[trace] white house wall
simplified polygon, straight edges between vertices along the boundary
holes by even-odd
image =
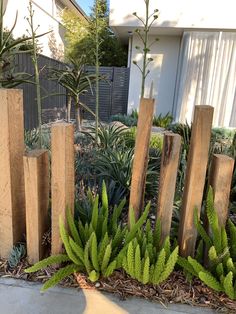
[[[63,34],[64,30],[62,26],[57,19],[53,16],[55,8],[54,0],[34,0],[33,3],[33,7],[35,11],[34,17],[35,27],[39,26],[37,34],[45,33],[52,30],[55,37],[56,43],[58,50],[64,50]],[[29,25],[25,17],[30,16],[27,8],[29,1],[27,0],[8,0],[6,12],[4,18],[4,27],[10,29],[14,22],[16,12],[18,12],[18,18],[16,26],[14,30],[13,34],[15,38],[20,37],[23,35],[27,35],[27,29],[29,29]],[[42,53],[47,56],[52,57],[52,52],[49,47],[50,38],[52,37],[52,34],[48,34],[38,39],[39,44],[40,44],[42,49]]]
[[[153,24],[154,28],[159,27],[157,28],[190,29],[199,28],[206,29],[210,28],[223,29],[236,29],[236,23],[235,15],[236,7],[236,1],[234,0],[187,0],[150,0],[150,12],[157,8],[159,11],[159,19]],[[126,1],[128,0],[110,0],[110,26],[119,27],[122,33],[122,27],[130,28],[139,26],[140,24],[137,19],[131,14],[136,11],[138,15],[144,17],[145,13],[145,7],[144,0]]]
[[[152,46],[150,56],[155,60],[149,65],[150,73],[147,78],[146,83],[145,96],[149,96],[151,86],[153,81],[153,95],[156,100],[156,114],[160,113],[164,114],[168,112],[172,113],[173,107],[178,61],[180,45],[180,36],[158,36],[159,41]],[[130,112],[134,109],[138,108],[139,104],[141,85],[141,75],[139,69],[132,62],[135,59],[141,67],[141,54],[134,47],[141,45],[138,38],[134,36],[132,45],[131,65],[131,78],[129,92],[128,111]],[[152,42],[157,37],[150,36],[149,40]]]

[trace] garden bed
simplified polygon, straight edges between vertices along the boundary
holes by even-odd
[[[115,271],[111,277],[102,279],[95,283],[91,283],[85,274],[78,274],[77,277],[71,276],[62,281],[61,285],[65,287],[98,290],[103,291],[117,295],[123,300],[133,296],[160,303],[166,308],[169,304],[184,304],[206,308],[211,308],[222,313],[236,313],[236,302],[231,300],[223,294],[219,294],[206,286],[199,279],[194,279],[191,283],[187,281],[182,272],[175,271],[171,275],[163,284],[157,286],[155,285],[144,285],[126,275],[124,271]],[[23,260],[15,269],[11,270],[7,265],[6,261],[0,260],[0,277],[8,277],[18,279],[22,279],[35,282],[45,282],[55,273],[56,268],[51,267],[33,274],[26,274],[24,271],[28,266],[27,260]]]

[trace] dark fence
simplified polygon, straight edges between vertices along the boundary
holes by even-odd
[[[105,67],[100,67],[100,74],[106,78],[99,83],[99,118],[103,121],[108,121],[111,115],[121,113],[123,114],[127,112],[128,93],[129,81],[129,68]],[[66,108],[67,98],[65,89],[55,82],[48,79],[49,69],[52,68],[57,68],[61,69],[65,68],[65,64],[56,60],[40,55],[39,57],[40,79],[42,94],[42,117],[43,123],[47,123],[59,119],[65,118],[66,114]],[[37,127],[38,123],[38,119],[36,99],[36,88],[34,85],[25,83],[19,86],[24,92],[24,120],[26,129],[31,129]],[[31,57],[29,54],[19,54],[16,59],[16,70],[19,72],[26,72],[32,74],[34,73],[34,69]],[[95,111],[95,89],[93,85],[92,91],[89,90],[85,95],[81,96],[81,101],[85,103],[92,111]],[[84,111],[82,116],[86,119],[93,119],[92,115]],[[89,73],[95,73],[95,68],[89,65],[86,69]],[[53,97],[51,94],[61,94]],[[73,119],[74,110],[72,110],[72,117]]]

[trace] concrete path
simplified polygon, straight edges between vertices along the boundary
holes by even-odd
[[[170,305],[167,310],[161,305],[156,303],[150,302],[136,298],[131,298],[125,301],[121,301],[115,296],[95,291],[69,289],[57,287],[43,294],[40,293],[41,284],[27,282],[6,278],[0,278],[0,314],[128,314],[126,313],[135,314],[208,314],[215,313],[215,311],[199,308],[195,308],[183,305]]]

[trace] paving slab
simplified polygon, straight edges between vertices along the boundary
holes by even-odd
[[[163,305],[137,298],[130,298],[125,301],[121,301],[118,297],[97,291],[56,287],[44,293],[40,293],[41,284],[0,277],[0,314],[128,314],[126,313],[135,314],[206,314],[217,313],[212,310],[193,307],[185,305],[169,305],[167,309]]]

